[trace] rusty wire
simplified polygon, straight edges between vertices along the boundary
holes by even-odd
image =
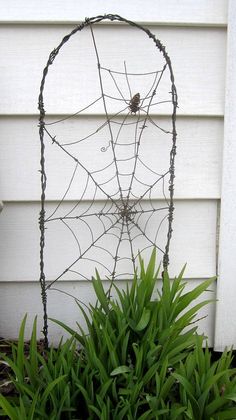
[[[117,15],[110,14],[86,19],[69,34],[63,38],[60,44],[50,54],[42,78],[39,97],[39,132],[41,148],[41,209],[39,218],[40,236],[40,281],[44,318],[43,331],[45,347],[48,347],[48,320],[47,293],[55,287],[55,283],[66,278],[73,273],[80,279],[90,281],[91,273],[80,270],[80,261],[88,261],[93,271],[96,267],[103,270],[112,282],[119,278],[131,278],[136,269],[138,256],[145,249],[156,247],[162,258],[164,270],[168,268],[170,242],[172,235],[175,160],[176,150],[176,121],[177,95],[171,61],[163,45],[149,30]],[[90,32],[96,61],[101,95],[86,106],[65,117],[51,121],[46,120],[44,101],[45,82],[49,69],[63,46],[72,36],[87,27]],[[158,69],[140,74],[151,79],[150,87],[144,96],[132,91],[130,80],[141,75],[137,72],[130,72],[125,61],[123,72],[103,66],[96,40],[95,25],[104,20],[117,21],[128,24],[141,30],[152,40],[164,59],[164,64]],[[45,273],[45,244],[46,230],[57,223],[62,224],[70,233],[77,250],[76,258],[60,272],[55,274],[54,280],[49,281]],[[61,199],[50,213],[46,211],[46,193],[47,181],[45,159],[45,143],[51,140],[52,147],[57,148],[71,160],[72,173],[66,189]],[[102,102],[105,121],[94,130],[83,137],[77,138],[72,141],[65,138],[59,140],[54,131],[60,131],[60,123],[74,118],[98,102]],[[142,156],[142,144],[150,126],[156,130],[158,139],[158,132],[164,133],[170,141],[170,152],[166,170],[159,173],[158,168],[153,168]],[[104,155],[109,156],[109,163],[93,171],[80,158],[79,147],[94,138],[105,129],[109,131],[108,141],[100,149],[102,163]],[[76,176],[79,168],[83,170],[85,177],[85,185],[82,193],[68,211],[62,209],[72,185],[76,182]],[[152,113],[153,106],[157,106],[164,102],[171,104],[170,127],[165,128],[154,120]],[[167,71],[169,72],[170,90],[164,100],[158,100],[158,90]],[[104,74],[112,81],[116,94],[110,95],[103,86]],[[112,114],[107,107],[107,99],[120,102],[120,110]],[[87,188],[93,186],[93,193],[86,208],[81,209]],[[154,191],[160,184],[163,198],[161,205],[157,205],[154,199]],[[84,249],[79,232],[82,226],[86,228],[89,243]],[[166,222],[166,243],[159,244],[159,233]],[[118,75],[124,78],[127,87],[128,95],[124,92],[117,79]],[[121,256],[121,248],[128,245],[129,253]],[[122,172],[122,165],[128,161],[128,172]],[[125,158],[119,158],[119,150],[125,150]],[[93,231],[94,225],[99,226],[99,234]],[[133,127],[132,137],[125,131]],[[151,182],[145,179],[146,175],[153,178]],[[106,255],[105,260],[110,262],[103,263],[102,254]],[[137,173],[141,167],[143,176]],[[94,257],[97,251],[100,259]],[[109,174],[108,179],[105,174],[107,169]],[[124,272],[119,268],[125,266]],[[143,240],[146,245],[140,245]],[[113,186],[113,191],[108,190]],[[132,149],[131,154],[127,151]]]

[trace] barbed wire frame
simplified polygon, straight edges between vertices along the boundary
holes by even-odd
[[[88,18],[70,32],[50,54],[43,72],[38,102],[39,116],[39,132],[41,151],[40,167],[41,179],[41,208],[39,217],[40,239],[40,281],[43,310],[43,332],[45,348],[48,348],[48,323],[47,292],[56,281],[73,268],[74,264],[93,246],[97,246],[98,239],[93,239],[89,248],[83,253],[80,248],[78,239],[68,224],[71,212],[67,213],[64,218],[58,217],[71,232],[80,250],[79,257],[51,282],[48,285],[45,273],[45,232],[47,223],[56,219],[54,216],[58,208],[62,203],[73,181],[78,165],[82,166],[85,170],[89,180],[93,181],[96,187],[92,202],[96,202],[96,194],[97,188],[106,195],[106,202],[96,215],[101,222],[102,217],[108,217],[111,222],[108,228],[104,225],[103,235],[107,234],[114,226],[118,226],[119,232],[116,253],[112,256],[114,260],[114,266],[110,277],[114,281],[118,257],[118,250],[124,236],[125,225],[127,239],[130,243],[131,253],[131,260],[133,264],[133,270],[135,270],[135,256],[132,246],[133,240],[131,234],[130,224],[139,231],[139,235],[145,235],[145,229],[141,229],[138,222],[141,215],[149,211],[142,208],[142,200],[148,193],[151,206],[149,220],[152,214],[161,209],[155,209],[151,202],[151,191],[153,186],[140,181],[143,185],[147,185],[145,192],[138,197],[132,196],[132,186],[134,179],[138,156],[138,149],[141,137],[147,121],[153,124],[159,129],[171,135],[172,143],[169,158],[169,168],[163,175],[153,171],[157,176],[156,182],[164,182],[165,177],[169,175],[169,195],[167,200],[163,186],[163,194],[166,204],[164,208],[167,212],[168,227],[165,247],[163,251],[163,268],[167,270],[169,263],[169,251],[172,234],[172,227],[174,207],[174,189],[176,142],[177,135],[176,128],[177,93],[171,61],[162,43],[147,29],[136,23],[117,15],[109,14]],[[72,36],[87,27],[90,29],[97,61],[98,72],[101,90],[101,96],[98,100],[102,100],[106,119],[105,125],[110,129],[110,140],[108,144],[101,149],[104,153],[111,147],[113,154],[113,163],[116,169],[118,188],[118,196],[106,193],[102,184],[97,183],[93,173],[89,172],[74,155],[67,150],[68,143],[60,143],[50,131],[45,121],[44,92],[46,78],[50,67],[63,46],[69,41]],[[132,96],[128,78],[129,74],[124,63],[125,69],[123,73],[129,88],[130,98],[125,98],[115,78],[115,71],[102,67],[92,26],[104,20],[117,21],[124,23],[141,30],[151,39],[165,60],[165,64],[162,70],[155,71],[154,82],[145,98],[140,98],[139,92]],[[131,175],[131,181],[125,197],[124,188],[120,185],[118,163],[115,152],[118,142],[118,136],[115,140],[112,132],[111,123],[120,112],[110,117],[106,107],[106,95],[102,83],[102,71],[109,72],[120,98],[112,98],[122,100],[126,107],[122,111],[127,111],[127,117],[125,117],[118,132],[126,125],[129,117],[134,115],[136,119],[135,126],[137,131],[138,124],[142,123],[139,128],[141,133],[134,143],[134,155],[135,163]],[[68,187],[61,200],[51,215],[46,217],[46,196],[47,178],[45,164],[45,134],[51,139],[53,144],[57,146],[69,156],[75,164],[74,170]],[[172,107],[171,122],[172,127],[171,131],[167,131],[156,125],[149,114],[150,107],[163,74],[168,68],[171,86],[170,94]],[[83,109],[67,117],[57,121],[57,123],[72,117],[85,110]],[[73,209],[74,210],[80,204],[83,198],[83,193]],[[104,127],[104,124],[94,132],[90,136],[95,134]],[[148,241],[154,246],[159,249],[155,241]],[[82,215],[73,217],[81,220]],[[150,101],[145,106],[145,100]],[[137,202],[140,207],[137,211]],[[96,100],[86,108],[98,101]],[[140,117],[142,111],[144,116]],[[149,168],[142,162],[145,167]]]

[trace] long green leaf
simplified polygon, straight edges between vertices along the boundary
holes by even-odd
[[[98,274],[97,269],[96,271],[97,277],[92,279],[93,286],[97,297],[102,307],[107,314],[109,311],[108,299],[106,295],[103,287],[102,282]]]
[[[234,393],[230,393],[226,395],[225,396],[226,399],[233,401],[236,403],[236,392]]]
[[[153,417],[152,416],[153,412],[152,410],[148,410],[139,417],[139,420],[149,420],[151,418],[155,418]]]
[[[29,363],[27,359],[25,364],[27,372],[29,377],[30,377],[31,383],[32,383],[36,386],[38,378],[38,369],[39,369],[38,365],[38,361],[37,340],[37,317],[35,317],[33,325],[30,343],[30,356]]]
[[[105,328],[103,328],[102,337],[103,335],[104,340],[104,344],[106,344],[108,349],[109,354],[109,358],[111,361],[112,366],[113,368],[117,367],[118,364],[119,366],[119,358],[118,358],[115,346],[116,346],[116,343],[113,344]]]
[[[226,405],[227,401],[225,398],[220,395],[219,397],[215,397],[214,400],[209,403],[205,408],[205,414],[209,417],[217,412],[220,412],[220,408]]]
[[[147,326],[150,320],[151,314],[151,313],[150,309],[144,308],[143,311],[141,318],[135,328],[136,331],[140,331],[144,330]]]
[[[159,365],[159,362],[155,363],[153,366],[152,365],[149,369],[145,374],[142,379],[143,384],[145,385],[154,377],[156,372]]]
[[[185,264],[178,277],[174,279],[171,286],[170,297],[171,301],[173,302],[176,296],[179,292],[183,290],[185,284],[181,283],[182,282],[184,273],[186,268],[186,264]]]
[[[153,279],[155,274],[156,258],[156,247],[154,247],[146,270],[146,278],[151,279]]]
[[[88,340],[88,348],[90,360],[91,365],[97,369],[98,369],[99,372],[103,383],[107,382],[109,379],[108,373],[99,357],[97,357],[95,348],[94,347],[92,343]]]
[[[26,409],[25,405],[21,396],[20,396],[19,400],[20,402],[20,406],[17,408],[19,415],[20,418],[25,419],[27,418]]]
[[[12,406],[4,396],[0,395],[0,405],[3,409],[5,415],[7,415],[10,419],[11,420],[19,420],[19,418],[15,408],[13,407]]]
[[[102,386],[99,392],[99,395],[101,399],[104,399],[105,395],[107,394],[108,390],[112,383],[113,379],[108,380],[106,383],[105,382]]]
[[[236,418],[236,408],[230,408],[230,409],[222,411],[217,413],[217,420],[235,420]]]
[[[35,419],[35,415],[36,405],[38,401],[39,389],[38,389],[35,394],[33,399],[31,403],[30,410],[28,416],[28,420],[33,420]]]
[[[41,403],[43,405],[47,404],[46,403],[47,399],[51,393],[54,388],[62,381],[68,376],[66,375],[64,375],[57,378],[50,383],[48,385],[43,393]]]
[[[215,300],[206,300],[204,301],[199,303],[187,311],[179,318],[177,320],[175,324],[175,327],[180,329],[181,330],[189,325],[189,323],[193,320],[197,313],[200,309],[208,304],[213,302]]]
[[[119,366],[113,370],[110,374],[112,376],[114,376],[122,374],[131,372],[132,370],[129,366],[121,365],[123,366]]]
[[[53,318],[50,318],[48,319],[62,327],[64,329],[70,334],[78,341],[83,345],[84,345],[84,338],[74,330],[62,322]]]
[[[175,317],[183,311],[191,303],[207,289],[216,279],[216,277],[214,277],[207,280],[203,281],[200,285],[196,287],[192,290],[179,298],[179,302],[176,308],[174,315]]]
[[[24,361],[25,357],[24,350],[24,343],[25,327],[26,323],[27,315],[26,313],[22,321],[19,333],[17,351],[17,366],[21,374],[21,378],[18,378],[18,380],[23,380],[24,376]]]
[[[172,374],[182,385],[189,396],[198,406],[197,401],[195,398],[195,391],[193,386],[186,377],[183,376],[177,373],[172,373]]]
[[[98,419],[101,419],[101,411],[95,406],[91,404],[90,405],[89,403],[88,408],[91,410],[97,415]],[[91,418],[93,418],[92,416]]]

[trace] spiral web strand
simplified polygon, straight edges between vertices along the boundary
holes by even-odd
[[[131,279],[136,269],[139,255],[150,252],[151,247],[157,248],[159,257],[163,262],[163,267],[167,268],[169,261],[169,245],[172,233],[174,164],[176,133],[175,128],[175,118],[177,99],[170,60],[160,42],[154,38],[154,42],[162,53],[165,59],[158,69],[142,73],[129,71],[129,63],[123,60],[123,71],[107,68],[103,63],[96,40],[96,28],[93,24],[103,19],[118,20],[128,23],[145,31],[151,38],[155,37],[149,31],[118,16],[109,15],[88,19],[68,36],[64,38],[58,48],[51,53],[42,80],[39,101],[40,116],[39,127],[41,146],[41,166],[42,206],[40,214],[41,285],[44,310],[44,329],[45,343],[47,347],[47,292],[54,289],[60,291],[57,281],[70,279],[89,281],[97,268],[102,278],[108,277],[112,282],[120,278]],[[45,80],[49,68],[64,43],[68,41],[71,35],[86,26],[90,32],[96,64],[100,93],[92,102],[65,117],[57,119],[45,118],[43,95]],[[60,201],[54,206],[47,208],[46,199],[45,143],[70,159],[71,173]],[[68,239],[66,246],[70,251],[67,264],[49,281],[44,274],[45,268],[45,229],[65,232]],[[69,121],[77,121],[81,114],[100,104],[103,109],[104,120],[98,126],[81,137],[77,133],[73,139],[60,128]],[[151,137],[161,137],[167,146],[169,159],[161,165],[161,170],[147,160],[146,145]],[[155,117],[161,104],[170,104],[173,112],[167,120]],[[171,89],[163,95],[158,95],[168,70],[171,74]],[[83,186],[76,201],[71,202],[68,198],[72,189],[79,183]],[[83,150],[93,150],[98,159],[93,165],[84,158]],[[133,86],[145,79],[146,93],[133,92]],[[112,91],[107,90],[107,86],[112,86]]]

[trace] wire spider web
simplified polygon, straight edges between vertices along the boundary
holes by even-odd
[[[40,242],[40,279],[44,312],[44,328],[45,342],[47,346],[47,290],[60,290],[57,281],[70,279],[90,281],[96,267],[103,278],[108,277],[112,282],[120,278],[131,279],[136,269],[139,253],[150,252],[150,248],[157,248],[163,267],[167,268],[169,261],[169,248],[172,231],[173,205],[174,158],[176,151],[176,135],[175,122],[177,102],[177,96],[170,59],[161,43],[146,29],[117,15],[107,15],[88,19],[69,34],[50,55],[42,78],[39,100],[40,119],[39,129],[41,145],[41,182],[42,190],[40,220],[41,237]],[[94,65],[97,88],[91,101],[84,102],[72,113],[58,119],[45,115],[44,100],[44,86],[49,67],[63,46],[75,32],[87,28]],[[157,68],[152,69],[137,71],[137,63],[130,62],[129,57],[121,61],[113,68],[105,64],[104,52],[97,41],[97,27],[92,25],[105,19],[119,20],[147,33],[162,54],[161,59],[157,60]],[[46,187],[48,183],[45,166],[45,155],[49,147],[53,149],[59,158],[66,158],[71,169],[64,184],[61,199],[53,206],[46,206]],[[53,250],[61,233],[63,238],[57,257],[56,251],[53,260],[57,272],[50,280],[45,273],[47,259],[45,255],[45,235]],[[96,107],[102,110],[101,124],[94,122],[84,125],[79,119],[85,112],[96,113]],[[164,106],[169,118],[158,116],[159,111]],[[70,193],[77,198],[71,202]],[[64,258],[59,258],[63,249]],[[161,149],[157,150],[160,142]]]

